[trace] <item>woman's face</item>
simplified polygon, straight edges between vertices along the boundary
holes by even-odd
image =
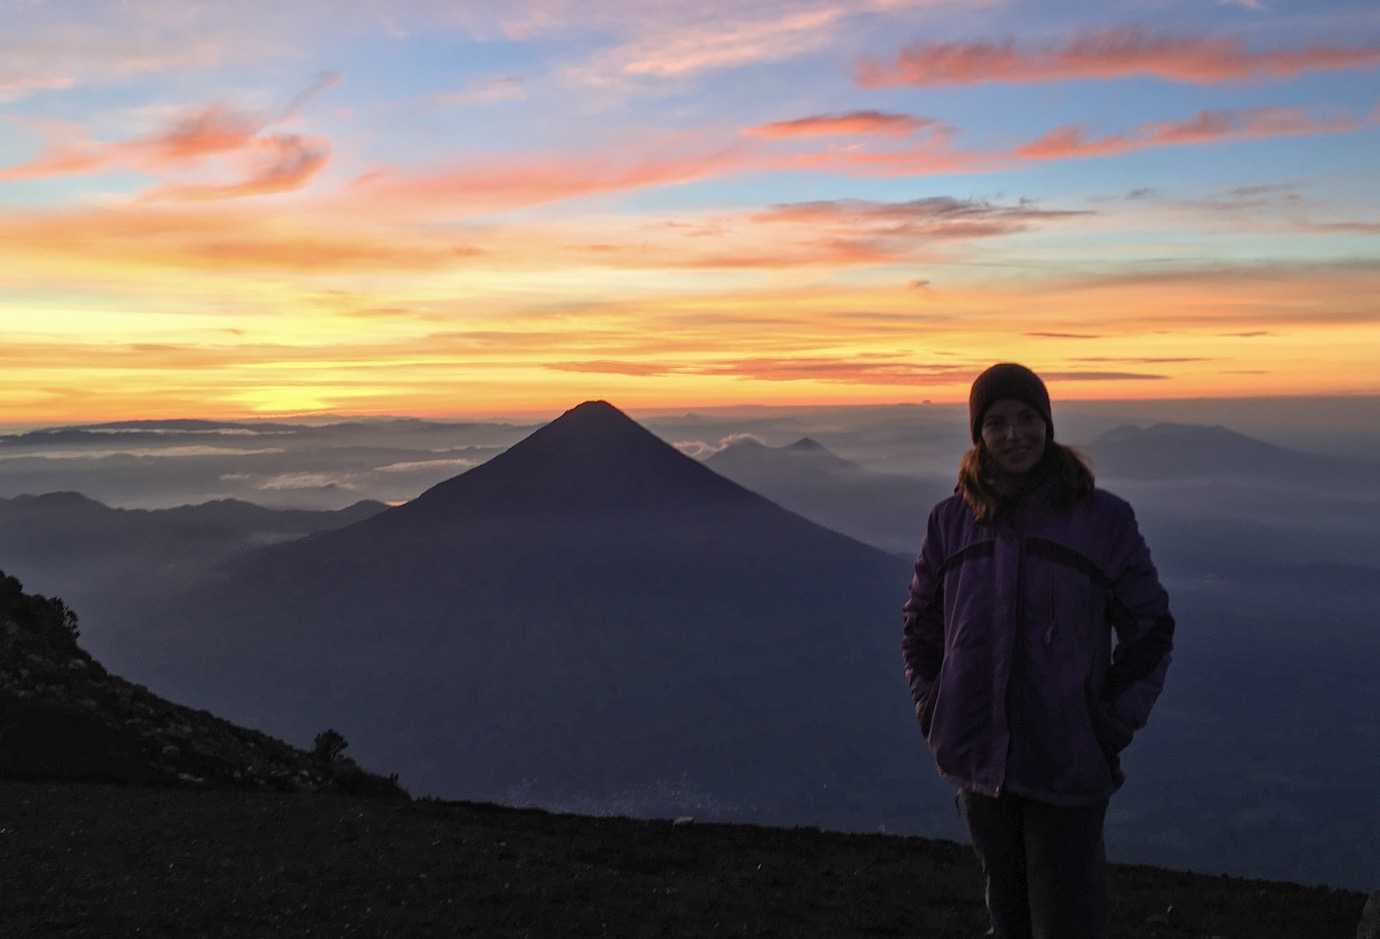
[[[980,429],[983,444],[1000,471],[1015,475],[1025,473],[1035,466],[1043,456],[1046,443],[1046,423],[1039,413],[1023,402],[1015,399],[1000,399],[986,409]]]

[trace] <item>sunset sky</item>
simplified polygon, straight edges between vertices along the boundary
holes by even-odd
[[[1056,396],[1081,399],[1380,393],[1380,7],[1371,1],[1309,3],[1257,0],[1055,3],[877,0],[798,2],[382,2],[378,0],[244,2],[0,0],[0,423],[303,413],[490,415],[556,410],[596,396],[626,407],[958,401],[979,369],[999,359],[1021,360],[1046,375]]]

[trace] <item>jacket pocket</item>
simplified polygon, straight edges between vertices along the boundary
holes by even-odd
[[[1111,709],[1093,693],[1090,687],[1085,687],[1085,698],[1094,734],[1109,764],[1115,767],[1119,762],[1119,753],[1129,745],[1133,737],[1133,732],[1111,713]]]

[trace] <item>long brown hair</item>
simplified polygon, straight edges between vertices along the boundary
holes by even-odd
[[[1095,482],[1089,459],[1074,449],[1052,440],[1047,440],[1044,453],[1039,463],[1029,471],[1030,475],[1042,479],[1048,476],[1053,478],[1052,497],[1057,507],[1066,508],[1092,493]],[[998,516],[1008,501],[1001,493],[995,483],[996,473],[985,447],[980,441],[965,453],[959,466],[958,489],[979,523],[988,523]]]

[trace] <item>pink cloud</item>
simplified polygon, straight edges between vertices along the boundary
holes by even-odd
[[[377,171],[358,178],[344,197],[350,202],[363,202],[381,210],[494,211],[553,202],[572,198],[658,186],[685,183],[741,170],[760,162],[741,150],[728,149],[710,153],[646,157],[630,161],[607,156],[586,156],[563,159],[532,156],[476,161],[456,167],[412,176],[390,170]]]
[[[848,173],[871,176],[909,176],[977,172],[999,169],[1006,159],[1002,154],[955,150],[948,145],[947,135],[940,135],[919,145],[896,150],[873,150],[863,149],[835,150],[787,155],[777,158],[773,165],[780,169]]]
[[[1174,122],[1154,122],[1143,124],[1128,133],[1091,138],[1081,126],[1066,126],[1057,128],[1037,139],[1016,148],[1013,153],[1020,158],[1038,160],[1114,155],[1159,146],[1209,143],[1233,140],[1348,132],[1362,126],[1359,121],[1348,117],[1319,120],[1296,108],[1258,108],[1238,111],[1203,111],[1186,120]]]
[[[262,123],[241,112],[237,112],[219,104],[214,104],[181,117],[164,131],[123,144],[114,145],[113,150],[126,152],[137,161],[157,167],[197,161],[206,156],[238,150],[248,145],[262,127]]]
[[[1252,52],[1237,38],[1183,38],[1158,35],[1139,28],[1121,28],[1086,33],[1054,48],[1039,50],[1020,49],[1013,43],[942,43],[916,44],[900,51],[893,61],[864,60],[858,67],[856,79],[864,87],[963,85],[991,82],[1027,83],[1032,82],[1148,76],[1199,84],[1291,76],[1306,72],[1380,66],[1380,46],[1312,46],[1298,49]]]
[[[163,130],[127,141],[105,144],[92,143],[78,132],[64,125],[47,124],[42,127],[47,139],[45,150],[32,160],[0,171],[0,180],[36,179],[101,172],[124,167],[155,172],[193,164],[207,157],[240,150],[251,144],[263,125],[247,115],[217,103],[185,114]]]
[[[217,185],[169,184],[156,188],[151,195],[179,198],[222,198],[284,191],[300,187],[322,168],[329,156],[329,147],[323,140],[311,140],[295,134],[264,135],[264,131],[275,123],[293,116],[309,99],[340,82],[338,73],[326,72],[292,100],[279,118],[271,119],[215,103],[184,112],[164,128],[129,140],[109,143],[90,142],[81,131],[63,123],[47,122],[38,125],[46,140],[44,151],[29,161],[0,170],[0,181],[37,179],[129,169],[154,174],[187,169],[212,158],[244,158],[250,165],[248,177],[237,182]]]
[[[708,17],[699,9],[680,23],[674,11],[659,12],[663,22],[628,42],[599,55],[589,65],[572,71],[573,76],[594,85],[611,86],[634,80],[676,79],[704,72],[792,58],[826,46],[832,35],[832,27],[846,16],[844,8],[829,6],[800,10],[787,7],[767,17],[743,18],[741,5],[729,5]],[[669,13],[670,25],[663,21]]]
[[[278,193],[300,188],[325,166],[329,158],[330,147],[324,140],[310,140],[297,135],[284,134],[256,140],[253,145],[253,154],[257,165],[246,179],[228,184],[183,184],[162,186],[148,193],[146,199],[206,200]]]
[[[68,76],[34,76],[10,75],[0,77],[0,102],[11,102],[35,93],[45,91],[60,91],[75,86],[75,80]]]
[[[935,124],[932,119],[867,110],[834,115],[821,115],[765,124],[745,129],[744,133],[750,136],[772,139],[825,136],[865,135],[904,136]]]
[[[0,243],[4,263],[41,265],[57,259],[69,264],[91,264],[139,276],[148,269],[228,271],[280,270],[289,271],[429,270],[450,267],[478,255],[478,249],[443,237],[428,237],[369,227],[358,218],[317,220],[218,207],[214,210],[200,207],[174,209],[147,204],[57,212],[35,212],[0,216]]]

